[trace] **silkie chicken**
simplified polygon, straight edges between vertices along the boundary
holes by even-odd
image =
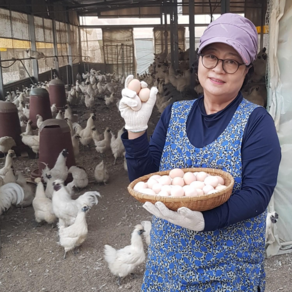
[[[4,154],[6,154],[12,147],[16,146],[16,144],[13,138],[8,136],[5,136],[0,138],[0,152]]]
[[[121,139],[121,136],[125,130],[123,126],[118,132],[117,135],[117,139],[115,136],[111,131],[111,137],[110,146],[112,153],[114,157],[114,164],[116,163],[116,159],[121,156],[122,156],[125,151],[125,149]]]
[[[64,181],[67,179],[68,173],[68,167],[66,166],[66,162],[69,152],[65,149],[63,149],[60,153],[54,166],[50,171],[51,176],[56,179],[60,179]]]
[[[20,185],[23,189],[24,193],[24,198],[20,204],[19,203],[18,207],[26,207],[31,205],[34,198],[36,189],[35,184],[26,182],[26,179],[21,172],[16,172],[16,183]]]
[[[15,183],[8,183],[0,187],[0,215],[11,207],[11,205],[15,205],[20,204],[24,197],[24,193],[22,187]]]
[[[142,221],[141,223],[144,228],[145,231],[143,235],[148,246],[150,245],[150,234],[152,226],[151,222],[149,221]]]
[[[269,239],[272,239],[272,243],[274,240],[273,230],[273,226],[276,222],[277,223],[279,217],[278,213],[274,212],[269,212],[267,213],[266,222],[266,229],[265,240],[267,244],[269,241]]]
[[[103,160],[95,167],[94,176],[95,178],[98,183],[102,183],[106,184],[106,181],[107,183],[109,179],[109,175],[106,167]]]
[[[88,232],[88,228],[86,220],[86,214],[89,209],[88,205],[84,205],[81,209],[78,210],[78,213],[74,223],[71,225],[67,227],[61,222],[60,220],[58,225],[59,227],[59,244],[63,247],[65,252],[64,255],[64,260],[66,257],[66,253],[69,251],[78,247],[86,240]]]
[[[13,166],[13,158],[15,155],[15,154],[14,150],[10,150],[12,149],[8,150],[8,153],[5,160],[5,164],[3,168],[0,169],[0,175],[3,179],[7,173],[8,172],[10,171],[12,166]]]
[[[111,130],[107,127],[104,132],[104,139],[99,141],[95,141],[94,139],[95,148],[97,152],[102,154],[106,152],[109,148],[110,150],[111,134]]]
[[[74,123],[73,126],[75,133],[79,134],[80,138],[81,136],[80,140],[81,144],[85,146],[89,144],[91,142],[92,138],[91,133],[92,135],[92,129],[94,126],[94,122],[96,118],[94,113],[91,113],[90,116],[87,121],[86,127],[83,129],[78,123]]]
[[[118,284],[120,284],[120,279],[125,277],[134,271],[136,267],[145,261],[145,254],[143,246],[143,242],[141,236],[145,230],[141,224],[138,224],[132,233],[131,238],[131,244],[121,249],[117,250],[109,245],[104,245],[104,257],[112,274],[118,277]]]
[[[34,210],[35,219],[38,224],[40,224],[44,221],[48,223],[48,224],[52,224],[57,221],[57,217],[55,215],[53,211],[52,205],[52,201],[48,198],[46,197],[43,184],[41,180],[41,178],[36,178],[35,181],[37,183],[36,194],[35,192],[35,197],[32,202],[32,203]]]
[[[79,166],[71,166],[68,172],[72,174],[74,186],[77,188],[81,189],[86,187],[88,184],[88,176],[84,168]]]
[[[93,191],[87,192],[80,196],[76,200],[72,200],[70,194],[65,186],[63,180],[55,180],[53,184],[54,190],[53,196],[52,198],[53,210],[55,214],[59,219],[60,224],[67,226],[72,225],[74,223],[78,213],[81,208],[86,204],[90,209],[93,205],[98,203],[98,197],[100,197],[100,192]]]

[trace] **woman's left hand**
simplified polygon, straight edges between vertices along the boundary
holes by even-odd
[[[156,202],[155,205],[149,202],[145,202],[143,206],[148,212],[159,218],[169,221],[169,222],[194,231],[202,231],[205,227],[205,223],[204,218],[202,212],[197,211],[193,211],[185,207],[179,208],[176,212],[168,209],[162,202]]]

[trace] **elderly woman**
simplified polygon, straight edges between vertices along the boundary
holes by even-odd
[[[147,202],[142,206],[153,215],[150,246],[142,290],[155,292],[162,291],[265,291],[264,257],[265,253],[265,232],[266,210],[276,184],[281,154],[280,146],[272,118],[263,107],[254,104],[244,99],[240,90],[253,61],[257,54],[257,31],[250,20],[235,14],[224,14],[208,26],[200,40],[199,55],[198,77],[204,92],[202,96],[195,100],[177,102],[165,109],[157,125],[149,143],[147,137],[146,129],[156,98],[157,88],[152,88],[148,102],[144,103],[139,111],[133,111],[135,93],[126,88],[119,106],[121,114],[125,121],[127,132],[122,136],[125,147],[130,180],[152,172],[175,168],[202,167],[219,168],[230,173],[234,177],[235,183],[231,197],[226,203],[214,209],[202,212],[192,211],[183,207],[174,212],[170,210],[161,202],[154,204]],[[128,77],[126,84],[130,81],[132,77]]]

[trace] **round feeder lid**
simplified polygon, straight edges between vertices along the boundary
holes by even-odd
[[[3,101],[0,100],[0,112],[5,113],[13,112],[17,112],[17,108],[16,105],[11,102],[7,102]]]
[[[40,133],[41,132],[43,128],[48,127],[57,127],[61,128],[61,129],[63,133],[70,132],[70,129],[66,121],[65,120],[53,119],[46,119],[41,125],[39,129]]]
[[[47,90],[43,88],[34,88],[30,91],[30,95],[33,96],[48,96],[49,94]]]
[[[49,83],[49,87],[51,85],[60,85],[58,86],[63,85],[64,87],[64,84],[62,80],[58,78],[54,78],[56,79],[52,79]]]

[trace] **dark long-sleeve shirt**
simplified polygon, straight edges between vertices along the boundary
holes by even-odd
[[[241,152],[242,162],[242,183],[241,190],[234,193],[226,203],[214,209],[203,212],[205,223],[205,231],[212,231],[246,219],[254,217],[264,212],[267,207],[276,184],[279,165],[281,158],[281,151],[278,138],[272,117],[269,114],[263,107],[258,107],[252,112],[247,123],[243,136]],[[131,181],[143,175],[158,171],[161,157],[165,142],[168,127],[171,116],[171,104],[165,110],[156,126],[155,130],[148,143],[147,132],[138,138],[133,140],[129,140],[126,132],[121,136],[126,150],[126,156],[128,168],[128,174]],[[240,93],[226,108],[214,114],[207,115],[204,108],[203,97],[199,98],[190,111],[186,125],[188,138],[195,147],[201,148],[213,142],[226,128],[243,97]]]

